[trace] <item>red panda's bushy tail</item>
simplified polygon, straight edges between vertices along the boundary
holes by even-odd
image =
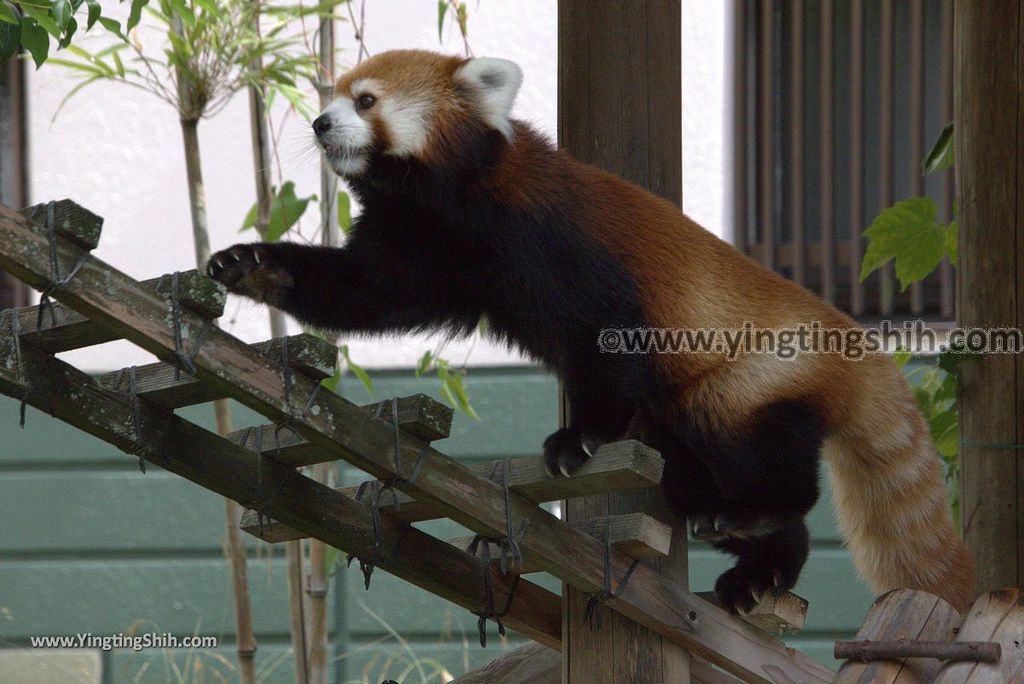
[[[926,425],[907,383],[890,361],[878,359],[884,363],[875,364],[871,387],[849,414],[849,422],[832,433],[826,443],[825,450],[840,529],[852,553],[858,570],[877,594],[896,588],[920,589],[935,594],[963,612],[968,606],[973,592],[973,565],[967,549],[953,525],[949,500],[941,466]]]

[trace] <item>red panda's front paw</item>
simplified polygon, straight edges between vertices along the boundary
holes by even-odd
[[[562,475],[566,477],[570,476],[588,460],[589,456],[583,448],[579,431],[573,428],[562,428],[549,436],[544,443],[544,451],[545,465],[549,475],[554,476]]]
[[[230,291],[272,305],[279,306],[284,303],[288,291],[294,284],[294,279],[288,271],[276,263],[268,246],[260,243],[237,245],[214,254],[207,264],[207,272],[210,277],[224,285]]]

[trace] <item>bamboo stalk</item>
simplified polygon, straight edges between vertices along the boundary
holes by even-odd
[[[327,618],[328,569],[326,565],[327,547],[321,540],[311,539],[309,543],[309,570],[307,591],[309,599],[309,667],[310,681],[314,684],[327,684],[329,677],[328,661],[329,641]],[[321,16],[319,24],[319,66],[317,87],[321,108],[329,104],[333,87],[334,58],[335,50],[334,24],[331,16]],[[335,215],[337,184],[336,176],[321,162],[320,234],[322,245],[331,246],[337,243],[336,219]],[[331,473],[330,464],[322,463],[312,467],[312,479],[325,485],[329,483]]]
[[[195,255],[198,268],[203,269],[211,254],[203,177],[198,132],[198,123],[202,113],[197,109],[187,75],[179,66],[176,71],[179,114],[183,138]],[[248,587],[245,537],[238,526],[242,511],[237,502],[225,498],[225,547],[229,561],[236,611],[236,640],[241,683],[254,684],[256,680],[254,657],[258,646],[254,636]],[[214,412],[217,430],[220,435],[228,435],[232,430],[230,407],[227,400],[214,401]],[[180,36],[185,35],[181,16],[174,15],[171,28]]]

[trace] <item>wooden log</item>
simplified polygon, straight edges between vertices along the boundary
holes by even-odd
[[[503,536],[509,515],[515,529],[522,529],[519,548],[535,556],[547,571],[585,592],[595,593],[603,590],[607,566],[614,577],[624,577],[633,560],[613,550],[606,562],[603,543],[568,526],[514,491],[508,497],[499,485],[480,478],[464,466],[413,437],[404,434],[398,446],[400,460],[396,473],[395,442],[391,428],[335,394],[319,393],[306,412],[293,409],[314,392],[315,382],[301,376],[295,378],[289,402],[285,392],[285,380],[279,367],[224,331],[213,328],[193,359],[199,378],[275,422],[288,420],[306,440],[380,479],[398,477],[398,488],[480,535],[491,537]],[[637,567],[628,586],[603,604],[730,672],[754,682],[768,682],[782,674],[798,681],[831,681],[830,670],[764,634],[744,627],[723,611],[708,604],[642,564]],[[98,259],[89,259],[59,294],[60,301],[166,361],[173,359],[176,338],[168,323],[168,306],[159,296]],[[49,243],[38,227],[0,204],[0,268],[38,288],[49,285]],[[203,328],[202,318],[185,311],[181,325],[190,338]],[[71,263],[81,251],[58,245],[58,259]]]
[[[571,478],[552,478],[547,474],[542,455],[468,465],[475,475],[502,483],[504,469],[509,466],[509,484],[511,490],[531,501],[539,503],[570,498],[584,491],[591,494],[600,494],[615,491],[656,487],[661,477],[663,462],[657,452],[633,439],[603,445],[587,463]],[[443,517],[436,509],[399,491],[396,503],[389,494],[382,503],[382,509],[406,522],[418,522]],[[268,542],[273,543],[301,538],[301,533],[281,525],[260,528],[256,515],[244,515],[241,526],[243,530]],[[281,432],[281,461],[294,464],[310,458],[305,452],[311,450],[306,443],[296,444],[293,434]],[[364,485],[338,489],[354,499]],[[272,433],[266,433],[262,442],[265,451],[273,448]],[[292,455],[291,448],[299,451],[299,455]]]
[[[993,642],[999,645],[1001,653],[998,663],[975,662],[951,662],[944,665],[934,680],[934,684],[1021,684],[1024,680],[1024,590],[1017,588],[1009,588],[990,592],[979,597],[969,610],[958,632],[956,643],[976,641]]]
[[[367,507],[266,456],[259,464],[250,451],[146,401],[140,401],[136,413],[128,396],[109,390],[75,368],[28,345],[14,346],[11,335],[0,335],[0,393],[26,397],[28,403],[125,451],[144,445],[147,461],[247,506],[255,506],[291,526],[334,547],[366,559],[375,559],[379,568],[477,613],[487,605],[484,589],[484,572],[488,572],[497,605],[505,606],[513,580],[443,542],[383,513],[379,518],[380,538],[375,537],[373,516]],[[523,579],[519,581],[504,624],[539,642],[555,648],[560,648],[560,612],[558,596]]]
[[[224,398],[207,385],[186,373],[181,373],[174,363],[157,362],[135,368],[137,394],[165,408],[179,408]],[[319,338],[308,334],[300,334],[287,337],[287,359],[291,369],[317,381],[332,375],[336,364],[337,350],[334,346]],[[284,360],[282,337],[251,345],[256,351],[280,362]],[[127,368],[100,376],[100,383],[117,390],[116,384],[124,385]]]
[[[852,660],[866,663],[877,660],[896,660],[906,658],[929,658],[944,661],[963,661],[996,663],[1000,660],[1001,648],[998,643],[987,642],[934,641],[898,639],[897,640],[861,641],[835,641],[834,653],[835,659]]]
[[[926,641],[949,640],[961,617],[949,603],[927,592],[900,589],[888,592],[877,599],[870,608],[863,624],[857,634],[857,640],[919,640]],[[836,684],[904,683],[931,682],[942,663],[926,658],[910,657],[867,662],[847,661],[842,665],[836,678]]]
[[[561,684],[561,654],[557,651],[537,643],[533,643],[518,648],[497,658],[486,665],[454,679],[450,684]]]
[[[18,328],[26,342],[51,353],[57,353],[113,341],[119,338],[110,328],[96,325],[85,316],[59,303],[54,303],[52,311],[48,308],[44,313],[41,326],[37,326],[39,319],[39,306],[22,307],[18,309]],[[183,271],[180,276],[186,285],[179,288],[179,301],[182,306],[207,319],[222,316],[227,294],[221,285],[195,271]],[[151,288],[155,291],[162,287],[169,295],[169,279],[164,277],[142,281],[140,285]]]
[[[954,101],[957,219],[959,223],[956,296],[957,326],[964,328],[1024,328],[1024,139],[1020,134],[1024,125],[1024,104],[1017,95],[1024,83],[1024,43],[1018,35],[1024,22],[1024,8],[1018,0],[991,0],[984,2],[954,2]],[[980,594],[994,587],[1024,586],[1024,447],[1024,353],[991,353],[960,364],[958,399],[962,523],[965,543],[976,563],[975,594]]]
[[[748,612],[739,616],[743,621],[760,630],[770,634],[793,634],[800,631],[805,625],[808,604],[807,600],[789,591],[773,591],[764,594],[759,602]],[[697,595],[715,605],[722,607],[714,591],[708,592],[698,592]]]
[[[610,517],[607,521],[607,529],[610,542],[613,548],[632,558],[661,558],[667,556],[670,550],[672,531],[670,527],[641,512]],[[605,520],[573,521],[570,526],[603,540],[605,532]],[[528,555],[524,555],[522,564],[509,570],[518,574],[527,574],[542,570],[537,564],[533,563]],[[452,546],[468,551],[475,537],[461,537],[448,541]],[[502,551],[500,544],[480,541],[488,544],[489,557],[495,562],[500,564]],[[478,549],[478,557],[483,555]]]

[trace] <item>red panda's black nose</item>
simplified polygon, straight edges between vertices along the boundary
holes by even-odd
[[[331,128],[331,124],[329,118],[326,114],[322,114],[312,121],[312,127],[315,134],[319,137],[326,133]]]

